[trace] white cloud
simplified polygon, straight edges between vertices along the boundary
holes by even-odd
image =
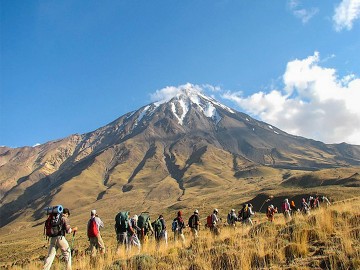
[[[302,8],[301,9],[301,5],[300,1],[296,0],[291,0],[289,1],[288,2],[288,6],[291,11],[294,15],[294,16],[298,18],[303,22],[301,23],[305,24],[319,12],[319,9],[313,7],[308,9]]]
[[[336,31],[340,31],[344,29],[350,30],[352,29],[353,23],[355,20],[360,18],[360,0],[342,0],[340,4],[335,8],[335,13],[333,16],[334,26]]]
[[[159,90],[156,90],[155,93],[150,94],[151,101],[156,102],[160,102],[160,103],[169,101],[170,100],[174,97],[182,92],[186,91],[199,92],[203,92],[203,88],[201,86],[188,83],[184,84],[177,87],[173,86],[169,86]]]
[[[352,74],[339,78],[335,69],[323,67],[319,65],[320,61],[319,53],[315,52],[313,55],[301,60],[296,59],[288,63],[286,70],[283,76],[284,88],[281,90],[275,89],[267,93],[263,92],[258,92],[246,97],[240,92],[226,92],[223,97],[233,101],[247,112],[289,133],[319,140],[328,143],[337,143],[344,142],[356,144],[360,144],[360,108],[359,104],[360,96],[360,79]]]

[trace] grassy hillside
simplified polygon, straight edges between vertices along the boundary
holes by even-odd
[[[309,217],[299,214],[286,224],[282,214],[277,214],[274,223],[268,222],[263,214],[256,214],[253,219],[256,224],[252,227],[244,227],[239,222],[236,228],[223,226],[219,236],[213,237],[208,230],[202,228],[199,239],[192,240],[188,229],[186,233],[186,246],[182,247],[178,244],[173,244],[171,231],[168,247],[163,244],[158,248],[152,239],[143,246],[140,255],[134,247],[131,252],[127,253],[122,249],[117,252],[111,219],[104,219],[107,226],[103,232],[103,237],[108,250],[104,257],[99,256],[93,262],[84,252],[88,244],[85,234],[85,226],[80,226],[80,230],[73,243],[71,235],[66,238],[76,251],[73,261],[73,269],[205,269],[352,269],[360,269],[360,198],[354,198],[334,204],[330,207],[312,211]],[[2,237],[0,260],[4,269],[37,269],[41,268],[43,260],[47,253],[47,243],[42,234],[42,223],[25,230],[34,232],[31,238],[26,238],[22,231],[15,231]],[[63,269],[60,260],[56,259],[53,265],[53,269]],[[168,227],[171,219],[170,213],[167,218]],[[227,213],[220,213],[224,220]],[[204,224],[205,213],[201,213]],[[189,209],[186,218],[191,214]]]

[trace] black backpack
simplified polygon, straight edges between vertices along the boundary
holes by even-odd
[[[56,213],[51,213],[45,222],[44,229],[46,236],[50,237],[54,237],[58,236],[65,235],[65,231],[63,230],[63,226],[62,213],[54,214]]]
[[[196,216],[194,213],[189,219],[188,224],[190,228],[195,228],[196,226]]]

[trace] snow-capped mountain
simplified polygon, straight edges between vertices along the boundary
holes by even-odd
[[[172,200],[183,200],[193,192],[198,195],[202,193],[196,189],[207,191],[212,188],[232,184],[262,167],[273,168],[284,170],[297,169],[310,171],[325,168],[356,166],[360,165],[360,146],[344,144],[332,145],[288,134],[274,126],[256,120],[247,115],[226,106],[189,86],[167,99],[149,104],[135,111],[127,113],[107,125],[89,133],[72,135],[63,139],[46,143],[35,147],[12,148],[0,147],[0,169],[1,227],[18,217],[18,211],[30,207],[36,210],[34,218],[39,216],[43,207],[62,198],[75,197],[80,205],[109,198],[118,197],[126,201],[136,194],[139,200],[159,200],[168,206]]]

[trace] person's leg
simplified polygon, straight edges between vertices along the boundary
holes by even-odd
[[[89,240],[90,241],[90,245],[88,249],[90,253],[91,257],[95,257],[97,252],[96,248],[97,246],[97,238],[95,237],[90,237]]]
[[[104,254],[105,252],[105,247],[104,242],[100,234],[100,232],[97,237],[97,242],[100,252],[100,254]]]
[[[50,244],[48,252],[48,255],[44,263],[44,265],[43,270],[48,270],[50,269],[56,254],[56,242],[57,238],[55,237],[51,237],[50,240]]]
[[[66,263],[66,270],[70,270],[72,269],[71,264],[71,252],[70,247],[65,237],[63,236],[58,238],[57,245],[61,250]]]
[[[182,245],[185,246],[185,237],[183,233],[179,234],[179,235],[182,242]]]

